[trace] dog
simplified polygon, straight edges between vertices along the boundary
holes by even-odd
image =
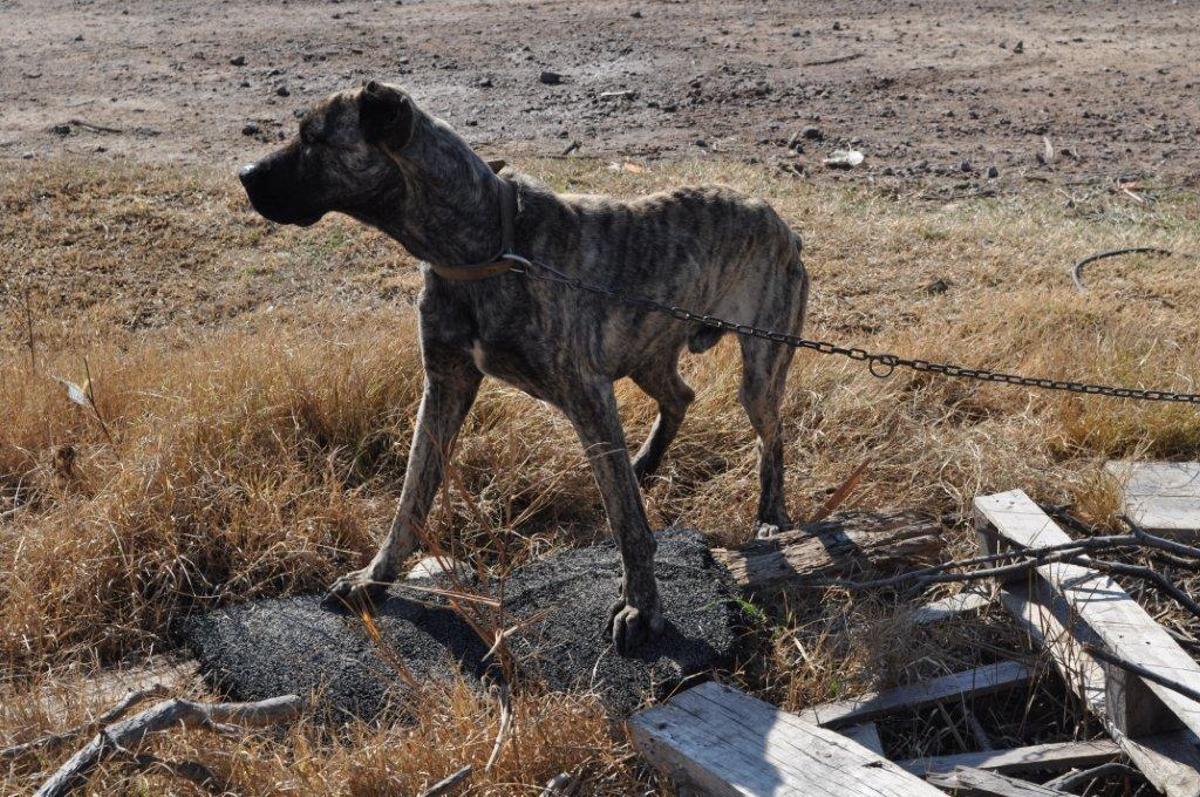
[[[623,563],[621,590],[606,627],[616,649],[624,655],[662,631],[665,623],[654,574],[655,539],[648,524],[638,485],[656,471],[695,396],[677,370],[683,348],[699,354],[715,346],[724,331],[521,274],[513,263],[543,263],[572,277],[727,320],[799,335],[810,283],[801,259],[802,240],[766,203],[721,187],[689,187],[628,201],[586,195],[561,195],[507,168],[495,173],[450,126],[420,108],[402,88],[376,81],[332,95],[305,114],[296,137],[266,157],[241,169],[238,175],[255,210],[271,222],[307,226],[336,211],[385,232],[422,262],[425,283],[418,302],[424,388],[398,508],[386,539],[367,567],[337,579],[328,597],[349,603],[378,597],[412,551],[441,482],[446,459],[485,374],[505,381],[565,412],[587,453]],[[760,489],[757,517],[760,535],[789,527],[783,491],[784,452],[779,409],[793,350],[782,343],[742,335],[740,400],[758,437]],[[658,414],[647,440],[630,459],[612,385],[627,376],[657,402]]]

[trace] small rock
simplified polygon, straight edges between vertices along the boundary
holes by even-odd
[[[83,42],[85,37],[81,34],[77,35],[74,39],[75,42]]]
[[[50,127],[50,132],[56,135],[63,136],[71,135],[72,130],[69,124],[58,124]]]
[[[539,79],[540,82],[546,85],[558,85],[562,83],[563,77],[561,74],[547,70],[541,72]]]
[[[987,177],[990,179],[994,179],[998,178],[999,174],[998,168],[994,165],[990,165],[987,172]]]
[[[707,148],[708,144],[706,140],[702,139],[697,139],[694,141],[694,145],[701,148]]]
[[[249,88],[251,85],[249,81],[244,80],[239,83],[240,88]]]
[[[837,31],[843,30],[840,22],[839,21],[835,21],[832,26],[832,30]]]
[[[1017,43],[1014,47],[1012,51],[1015,54],[1020,54],[1024,53],[1024,45],[1023,40]]]
[[[939,278],[930,283],[925,287],[925,291],[930,294],[937,295],[945,293],[949,287],[949,283],[944,280]]]
[[[831,155],[823,160],[824,165],[830,168],[841,169],[850,169],[858,166],[864,162],[865,156],[859,150],[835,150]]]
[[[285,86],[279,86],[276,90],[276,94],[281,97],[288,97],[291,93],[289,89]]]
[[[493,87],[493,80],[489,77],[485,77],[479,81],[477,85],[481,88],[489,88]]]
[[[969,173],[973,171],[973,167],[969,160],[963,160],[960,164],[960,170],[965,173]]]
[[[254,136],[259,134],[262,132],[260,126],[254,123],[247,123],[241,130],[242,134],[246,136]]]
[[[824,140],[824,132],[815,126],[807,126],[801,131],[801,135],[805,140],[820,141]]]
[[[243,55],[239,55],[230,59],[229,63],[234,66],[244,66],[246,63],[246,59]]]
[[[636,10],[631,13],[631,18],[639,19],[643,18],[643,14],[640,10]]]

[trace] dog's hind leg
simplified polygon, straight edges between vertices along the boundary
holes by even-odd
[[[612,608],[609,628],[615,648],[624,655],[647,638],[660,632],[664,624],[654,573],[654,557],[656,542],[650,530],[631,462],[629,458],[611,383],[597,380],[582,380],[579,384],[570,386],[559,404],[575,428],[587,454],[608,515],[609,523],[618,544],[623,564],[622,599]]]
[[[678,351],[667,362],[660,366],[643,368],[630,375],[633,381],[648,395],[658,402],[658,414],[649,436],[633,460],[633,468],[638,481],[644,483],[658,468],[664,455],[677,433],[695,394],[678,373]]]
[[[415,550],[425,520],[442,482],[444,467],[462,424],[476,397],[483,376],[464,352],[431,346],[426,341],[422,348],[425,367],[425,386],[416,422],[399,503],[387,537],[368,566],[338,578],[325,598],[328,604],[362,604],[366,598],[378,598],[389,583],[395,580],[403,560]]]
[[[785,387],[787,372],[794,352],[789,346],[756,338],[740,338],[743,360],[743,376],[739,398],[759,439],[759,461],[760,495],[757,513],[757,537],[767,537],[789,527],[790,523],[786,508],[783,486],[784,478],[784,455],[780,407]]]

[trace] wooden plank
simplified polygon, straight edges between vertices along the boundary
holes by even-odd
[[[1187,728],[1133,739],[1114,726],[1107,713],[1104,668],[1082,649],[1082,643],[1099,643],[1090,629],[1076,618],[1073,622],[1064,598],[1052,590],[1044,579],[1036,577],[1031,585],[1016,583],[1006,585],[1000,592],[1000,602],[1028,634],[1033,645],[1047,650],[1064,680],[1083,701],[1092,713],[1104,722],[1108,731],[1130,759],[1143,773],[1152,785],[1168,797],[1200,797],[1200,739]],[[1031,590],[1036,593],[1036,598],[1030,599]]]
[[[1149,530],[1173,536],[1194,536],[1200,533],[1200,463],[1140,462],[1114,460],[1105,464],[1106,471],[1116,479],[1121,486],[1123,511],[1135,522]]]
[[[878,755],[884,755],[883,747],[877,725],[871,721],[839,729],[839,733]]]
[[[912,621],[915,625],[922,626],[944,621],[965,614],[977,611],[989,605],[992,601],[990,593],[981,589],[969,588],[963,591],[951,596],[930,602],[919,608],[912,614]]]
[[[1064,597],[1072,616],[1079,618],[1108,649],[1128,660],[1200,690],[1200,665],[1113,580],[1077,564],[1055,563],[1037,568],[1037,574]],[[1158,684],[1148,683],[1116,667],[1106,667],[1107,713],[1118,729],[1133,734],[1170,730],[1180,722],[1200,736],[1200,704]],[[975,508],[981,533],[993,528],[1001,540],[1024,548],[1066,543],[1070,538],[1021,490],[975,498]],[[1153,695],[1162,706],[1159,711],[1145,695]],[[1112,704],[1114,694],[1125,697],[1121,705]]]
[[[1036,771],[1057,771],[1095,766],[1118,758],[1122,752],[1119,746],[1111,740],[1100,740],[1088,742],[1065,742],[1044,744],[999,751],[986,751],[907,760],[897,762],[898,766],[911,773],[922,776],[932,773],[949,772],[960,766],[997,771],[1009,774]]]
[[[838,733],[808,724],[796,716],[733,689],[709,681],[675,696],[665,703],[638,713],[629,722],[635,747],[650,763],[681,785],[717,797],[756,795],[821,795],[825,797],[942,797],[940,791]]]
[[[928,782],[941,788],[950,790],[958,797],[1066,797],[1070,793],[1017,779],[997,772],[961,766],[949,773],[934,773],[928,777]]]
[[[818,523],[808,524],[768,539],[755,541],[739,549],[712,549],[713,556],[729,570],[738,584],[747,592],[761,592],[788,586],[800,586],[807,582],[868,571],[889,572],[932,561],[942,547],[939,523],[927,515],[911,511],[897,511],[886,513],[840,513]]]
[[[1018,662],[1007,661],[982,667],[880,692],[873,692],[854,698],[811,707],[798,715],[805,721],[825,727],[831,727],[863,722],[881,717],[897,710],[916,708],[950,698],[960,698],[964,696],[980,696],[1027,683],[1033,672],[1028,666]]]

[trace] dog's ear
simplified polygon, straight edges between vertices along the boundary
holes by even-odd
[[[402,91],[386,84],[370,81],[362,89],[359,100],[359,113],[360,125],[365,139],[368,143],[382,146],[391,151],[403,149],[412,139],[415,123],[415,111],[411,99]]]

